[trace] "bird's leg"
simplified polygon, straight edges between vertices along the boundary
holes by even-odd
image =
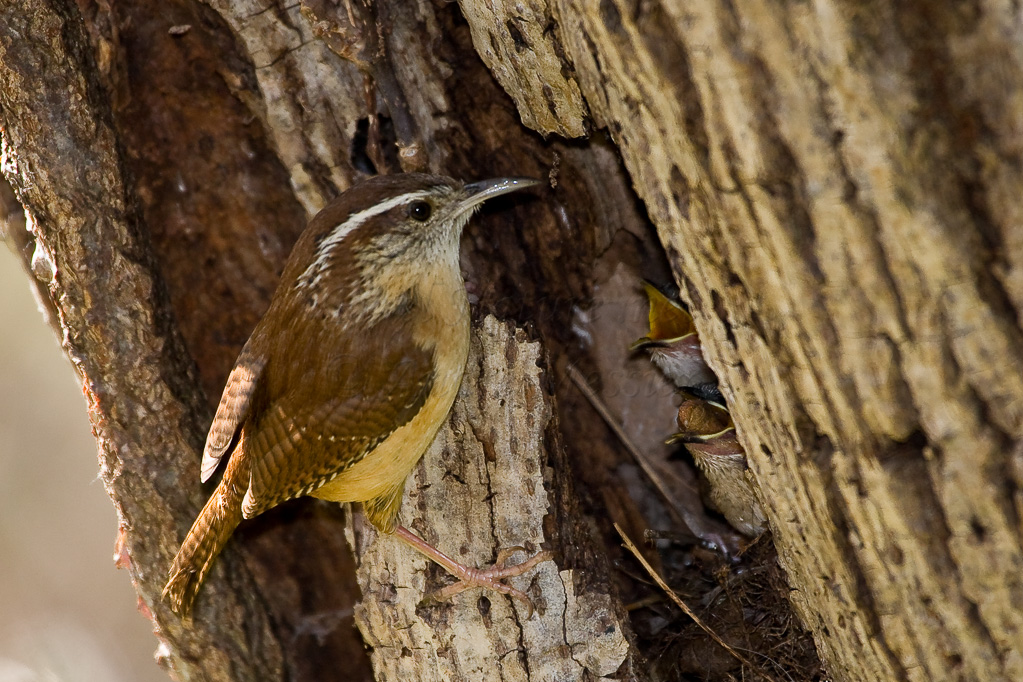
[[[550,551],[542,551],[522,563],[512,566],[504,566],[505,561],[513,553],[524,548],[518,547],[504,549],[499,552],[497,562],[488,569],[479,569],[466,566],[448,556],[401,525],[395,531],[396,536],[458,578],[460,582],[450,585],[435,592],[430,596],[438,601],[447,599],[468,588],[475,587],[483,587],[518,599],[528,606],[530,616],[533,610],[532,602],[524,593],[502,582],[505,578],[521,575],[541,562],[553,559]]]

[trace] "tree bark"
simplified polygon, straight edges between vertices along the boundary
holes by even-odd
[[[577,83],[594,121],[611,129],[694,313],[711,364],[718,373],[767,505],[780,557],[794,589],[791,598],[835,676],[844,679],[1019,679],[1023,673],[1021,434],[1021,245],[1018,235],[1022,173],[1019,89],[1023,81],[1020,10],[1009,5],[935,6],[916,3],[825,3],[780,6],[763,3],[585,3],[564,0],[528,3],[527,15],[553,18],[561,33],[538,33],[517,25],[517,34],[548,45],[575,68],[562,91]],[[503,28],[523,10],[497,3],[475,36],[484,57],[499,64],[511,60],[516,40]],[[546,93],[502,81],[524,111],[544,108]],[[559,125],[522,117],[543,131],[557,132],[575,120],[568,114]],[[483,35],[505,49],[486,50]]]
[[[198,490],[182,485],[201,432],[199,393],[194,389],[195,375],[154,274],[154,263],[118,146],[118,141],[80,18],[73,6],[42,2],[4,8],[2,41],[5,172],[14,180],[36,241],[32,271],[48,297],[56,302],[65,350],[79,373],[99,447],[101,475],[116,505],[135,583],[144,607],[160,615],[159,595],[178,536],[177,527],[200,502]],[[209,613],[194,628],[163,618],[161,632],[174,646],[174,667],[183,679],[264,679],[263,673],[281,673],[283,653],[271,633],[267,610],[252,598],[251,577],[229,556],[221,569],[240,590],[210,601]],[[211,592],[226,592],[214,583]],[[215,621],[216,633],[205,626]]]
[[[543,545],[560,548],[557,557],[508,582],[532,599],[535,611],[516,601],[468,591],[455,597],[451,605],[430,606],[419,603],[422,596],[447,581],[445,574],[398,541],[381,537],[359,516],[351,537],[360,564],[359,579],[363,599],[355,617],[366,639],[379,680],[541,680],[636,679],[630,628],[602,555],[593,550],[575,505],[570,470],[563,456],[540,343],[527,341],[526,334],[488,316],[474,334],[466,376],[450,420],[411,479],[401,515],[408,525],[444,552],[467,565],[492,563],[494,548],[521,546],[527,557]]]
[[[57,308],[66,351],[81,373],[99,443],[103,478],[120,514],[124,552],[144,610],[152,615],[163,661],[178,679],[366,679],[370,673],[362,642],[350,626],[357,585],[336,507],[309,501],[288,504],[241,528],[209,577],[192,622],[181,622],[159,598],[169,562],[207,493],[196,484],[202,436],[234,357],[268,300],[288,249],[309,215],[367,171],[397,172],[401,164],[471,179],[507,175],[543,175],[554,156],[564,157],[565,197],[628,197],[622,168],[606,147],[587,151],[549,145],[517,126],[513,108],[476,57],[456,6],[380,7],[369,26],[388,25],[385,61],[368,65],[335,54],[313,31],[329,32],[333,17],[318,17],[315,7],[206,6],[186,1],[108,5],[40,0],[2,8],[0,39],[5,170],[26,210],[37,255],[33,271]],[[469,233],[466,264],[480,307],[552,326],[589,285],[584,274],[619,226],[601,218],[599,239],[569,216],[534,201],[489,218],[491,233]],[[571,502],[558,502],[557,540],[547,540],[562,569],[587,578],[563,583],[575,591],[546,617],[587,605],[592,592],[620,642],[606,659],[575,664],[563,628],[547,646],[581,675],[588,669],[632,678],[627,622],[588,534],[565,529],[585,525]],[[642,233],[641,217],[632,204],[614,215]],[[580,256],[579,262],[558,263],[564,248]],[[546,484],[540,468],[522,486]],[[557,501],[571,495],[561,487],[548,493]]]
[[[935,7],[922,3],[698,3],[555,0],[343,3],[27,0],[0,4],[0,115],[4,170],[25,209],[35,245],[32,272],[54,307],[65,349],[80,372],[99,444],[102,475],[119,513],[133,580],[163,642],[164,659],[179,679],[366,679],[397,679],[410,668],[453,679],[490,675],[642,678],[645,667],[619,599],[636,584],[606,568],[618,555],[611,519],[635,534],[650,525],[706,535],[721,531],[692,492],[692,471],[665,458],[672,403],[649,366],[625,353],[631,321],[643,315],[638,278],[673,275],[690,307],[761,489],[795,609],[811,632],[832,677],[848,680],[1023,678],[1023,446],[1020,439],[1023,398],[1021,179],[1022,17],[1006,4]],[[347,620],[358,598],[355,564],[342,539],[340,512],[320,502],[294,502],[242,527],[209,578],[192,622],[177,621],[158,599],[170,558],[207,493],[196,484],[202,436],[234,357],[267,304],[289,248],[311,214],[362,175],[403,169],[441,172],[469,180],[502,175],[550,176],[550,192],[498,205],[468,229],[462,259],[480,320],[489,312],[528,331],[486,321],[452,422],[409,484],[403,515],[443,542],[460,521],[443,521],[448,502],[495,510],[504,484],[537,502],[464,527],[466,556],[489,562],[499,545],[524,541],[555,549],[555,562],[520,580],[548,609],[528,621],[506,602],[461,595],[444,607],[415,608],[434,575],[349,518],[364,598],[357,620],[373,650],[368,659]],[[676,474],[673,501],[657,502],[649,485],[628,480],[631,462],[565,375],[569,364],[583,369],[632,437]],[[606,638],[570,633],[572,608],[578,622],[607,624]],[[487,454],[501,438],[517,445],[508,458]],[[401,576],[397,597],[386,594],[387,577]],[[454,473],[488,484],[452,485]],[[489,533],[504,518],[515,532]]]

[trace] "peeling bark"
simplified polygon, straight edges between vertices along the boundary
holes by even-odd
[[[637,679],[627,616],[616,596],[606,561],[592,545],[593,539],[579,524],[578,512],[572,508],[571,470],[561,450],[541,345],[527,340],[523,332],[488,316],[474,332],[466,376],[449,422],[410,479],[402,509],[402,521],[451,557],[471,566],[492,564],[495,548],[524,547],[510,563],[515,563],[543,548],[553,549],[556,557],[508,583],[526,593],[536,606],[531,617],[525,605],[504,596],[472,589],[455,596],[450,603],[423,605],[423,596],[449,581],[451,577],[396,539],[381,536],[358,516],[351,536],[360,565],[359,580],[364,598],[356,616],[380,680],[544,680]]]

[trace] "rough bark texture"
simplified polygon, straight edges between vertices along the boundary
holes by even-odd
[[[556,500],[541,531],[532,521],[465,551],[488,562],[498,544],[545,540],[558,551],[557,564],[541,567],[534,590],[554,605],[602,584],[600,541],[615,553],[609,518],[636,532],[666,517],[590,408],[563,378],[567,363],[582,367],[634,437],[655,448],[668,402],[623,399],[638,381],[608,320],[630,319],[637,299],[627,282],[663,270],[630,184],[653,222],[721,383],[763,493],[794,604],[836,679],[1023,679],[1023,349],[1022,130],[1023,16],[1009,4],[812,3],[532,0],[480,2],[331,2],[26,0],[0,3],[0,117],[4,170],[26,211],[34,245],[32,271],[54,306],[66,350],[81,374],[100,448],[102,475],[120,514],[133,577],[178,679],[368,679],[370,665],[348,620],[356,599],[354,570],[337,509],[308,501],[291,504],[243,527],[212,573],[191,623],[175,620],[157,599],[171,555],[206,494],[197,483],[200,442],[232,360],[267,303],[286,254],[308,216],[363,174],[421,168],[474,180],[501,175],[551,175],[552,189],[534,200],[499,203],[468,229],[462,257],[478,310],[531,326],[550,352],[553,374],[542,381],[525,357],[542,357],[533,344],[498,328],[477,350],[482,368],[506,355],[515,386],[544,386],[531,423],[507,433],[517,457],[488,459],[502,414],[475,374],[454,417],[467,424],[452,451],[437,445],[428,457],[493,481],[499,465],[534,467],[534,496]],[[438,676],[510,654],[509,671],[548,665],[528,633],[562,616],[557,607],[528,622],[502,601],[462,595],[451,605],[412,612],[413,595],[366,604],[361,617],[380,679],[436,654]],[[392,556],[354,521],[363,589],[381,589],[386,564],[408,587],[426,585],[414,558]],[[591,665],[570,634],[554,631],[552,667],[574,674],[631,676],[635,659],[616,645]],[[443,467],[418,470],[426,482],[405,507],[428,534],[445,512]],[[682,530],[709,532],[682,469],[677,477]],[[586,528],[559,466],[561,432],[582,505],[596,520]],[[593,608],[614,616],[616,638],[628,633],[615,600]],[[415,638],[408,658],[386,636]],[[469,615],[486,637],[456,631]],[[547,135],[588,138],[574,142],[540,139],[521,124]],[[409,632],[378,627],[381,622],[410,623]]]
[[[55,306],[66,349],[83,378],[99,443],[103,478],[121,516],[125,550],[144,611],[152,614],[163,661],[179,679],[367,679],[370,669],[351,619],[357,587],[337,508],[307,500],[287,505],[241,528],[209,578],[192,622],[177,621],[158,599],[169,561],[208,492],[197,485],[198,454],[211,411],[235,355],[266,304],[288,249],[310,213],[366,172],[421,167],[470,179],[507,175],[545,175],[553,159],[562,158],[560,200],[499,210],[486,231],[470,229],[465,263],[481,306],[544,325],[566,344],[568,310],[586,291],[591,262],[621,228],[644,232],[618,160],[604,144],[585,150],[547,144],[518,125],[514,109],[478,59],[455,5],[377,7],[390,29],[375,64],[345,60],[314,35],[332,24],[312,7],[205,6],[194,2],[76,3],[55,0],[0,6],[0,111],[5,149],[4,169],[25,206],[35,252],[33,271]],[[598,207],[616,196],[627,203],[608,212]],[[570,216],[559,204],[595,207]],[[397,154],[391,144],[414,136]]]
[[[526,593],[536,606],[531,618],[523,603],[474,589],[453,597],[453,604],[421,605],[423,596],[451,578],[397,540],[380,536],[358,516],[352,540],[360,563],[359,580],[364,598],[355,618],[372,650],[373,666],[382,680],[553,680],[636,679],[627,618],[615,596],[606,561],[592,547],[574,505],[570,470],[563,458],[540,343],[527,341],[525,334],[488,316],[474,334],[466,376],[449,425],[445,427],[410,481],[402,511],[404,522],[441,550],[468,565],[486,565],[495,561],[494,548],[524,547],[510,563],[517,563],[541,547],[558,547],[557,557],[508,582]]]
[[[611,128],[695,314],[709,359],[720,377],[768,506],[780,555],[796,591],[791,596],[836,676],[845,679],[1019,679],[1023,674],[1023,567],[1020,445],[1023,374],[1020,215],[1023,59],[1020,8],[1009,4],[983,3],[939,7],[922,3],[640,3],[563,1],[495,4],[474,35],[484,57],[507,61],[517,36],[529,36],[563,55],[596,123]],[[549,98],[541,88],[523,89],[508,88],[524,112],[542,109]],[[509,22],[522,15],[543,17],[561,30],[540,34]],[[524,116],[544,131],[561,131],[581,113],[571,109],[555,124]]]

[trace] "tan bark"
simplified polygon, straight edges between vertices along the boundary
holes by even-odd
[[[532,615],[522,603],[474,589],[455,596],[451,605],[421,605],[422,596],[451,579],[397,540],[380,536],[359,516],[352,537],[360,564],[359,579],[364,598],[356,618],[370,648],[378,680],[552,680],[634,679],[635,659],[630,647],[628,619],[615,596],[606,565],[592,550],[579,552],[590,543],[571,505],[572,486],[558,441],[554,407],[546,390],[545,364],[540,343],[527,341],[525,334],[488,316],[474,334],[466,375],[451,418],[409,482],[402,512],[403,521],[442,551],[469,565],[486,565],[494,561],[494,548],[524,547],[509,563],[519,563],[542,547],[568,547],[555,558],[508,582],[526,593],[536,606]]]
[[[918,3],[692,3],[553,0],[527,3],[525,15],[543,17],[557,29],[543,34],[519,25],[516,31],[563,55],[564,90],[578,84],[595,122],[611,129],[693,307],[709,360],[720,377],[768,506],[779,552],[795,590],[791,598],[839,679],[1019,679],[1023,674],[1023,568],[1020,447],[1023,371],[1020,217],[1023,60],[1019,8],[997,3],[941,6]],[[497,45],[516,45],[506,23],[523,14],[516,3],[495,3],[494,15],[477,19]],[[546,106],[542,90],[509,88],[522,111]],[[524,117],[545,131],[560,131],[580,113],[570,110],[559,123]],[[474,33],[482,55],[511,60],[509,49],[490,48]]]

